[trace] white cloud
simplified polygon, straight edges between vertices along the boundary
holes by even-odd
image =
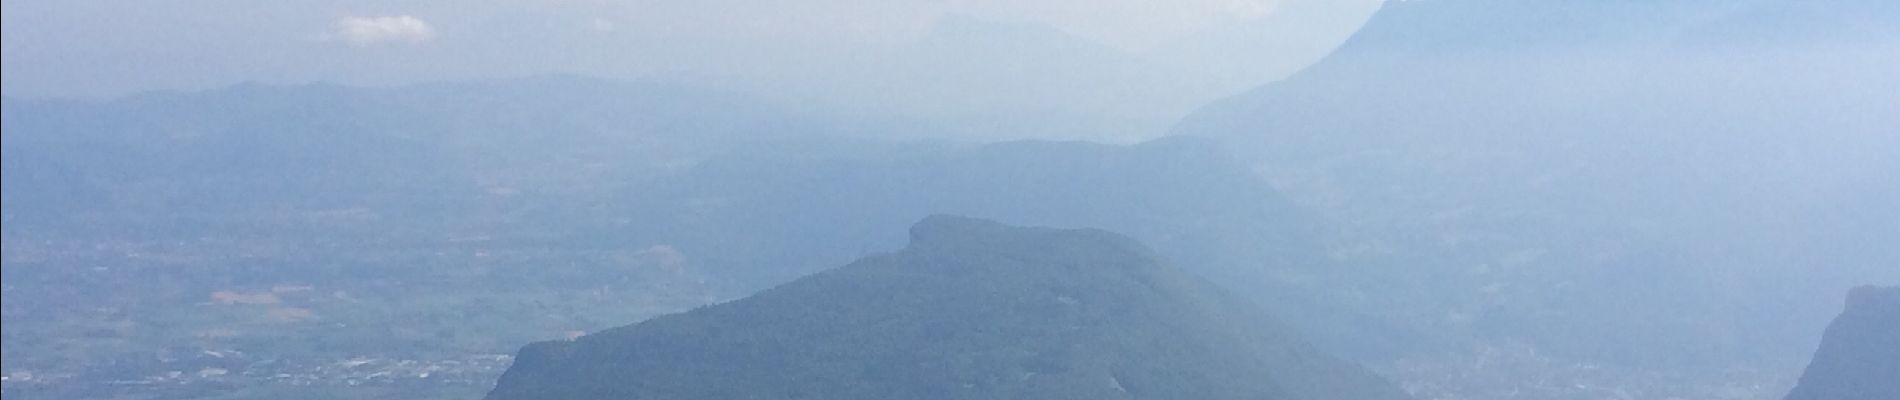
[[[340,40],[353,46],[371,46],[389,44],[416,44],[426,42],[434,38],[435,32],[427,22],[412,16],[403,16],[345,17],[337,20],[326,37],[335,40]]]

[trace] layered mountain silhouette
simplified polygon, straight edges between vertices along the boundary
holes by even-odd
[[[1869,287],[1855,288],[1849,295],[1845,311],[1827,328],[1820,348],[1796,387],[1787,395],[1786,400],[1830,400],[1891,399],[1900,398],[1900,352],[1900,287]]]
[[[745,295],[905,243],[902,228],[930,214],[947,213],[1041,225],[1101,227],[1139,238],[1165,256],[1266,305],[1296,327],[1348,325],[1375,329],[1333,330],[1315,341],[1335,350],[1362,351],[1418,342],[1418,331],[1394,333],[1362,314],[1336,304],[1335,299],[1374,299],[1365,289],[1338,286],[1315,239],[1322,230],[1213,140],[1180,136],[1131,145],[1026,140],[989,144],[865,139],[852,133],[896,131],[876,121],[847,120],[784,109],[764,101],[691,86],[549,76],[532,78],[380,88],[244,85],[207,92],[150,94],[109,101],[4,99],[5,214],[8,231],[78,237],[197,238],[243,232],[287,233],[299,240],[440,240],[444,236],[559,242],[572,248],[603,249],[664,245],[690,255],[692,266],[726,297]]]
[[[1583,143],[1560,142],[1551,145],[1584,145],[1603,128],[1643,129],[1647,134],[1700,135],[1717,133],[1759,135],[1755,131],[1800,127],[1867,128],[1856,122],[1891,121],[1894,117],[1865,108],[1891,98],[1900,80],[1884,72],[1900,64],[1900,28],[1880,22],[1900,18],[1900,9],[1889,2],[1861,1],[1818,3],[1780,0],[1740,2],[1704,1],[1529,2],[1505,0],[1427,0],[1389,2],[1357,33],[1326,59],[1289,78],[1207,107],[1175,128],[1178,133],[1235,138],[1274,144],[1260,149],[1273,157],[1322,157],[1333,153],[1311,154],[1314,145],[1336,151],[1394,142],[1428,144],[1435,140],[1490,140],[1506,146],[1555,135],[1580,136]],[[1811,113],[1828,107],[1867,111],[1824,118]]]
[[[1900,33],[1893,22],[1900,14],[1892,1],[1610,1],[1419,0],[1390,2],[1330,57],[1289,78],[1211,105],[1179,123],[1174,134],[1220,138],[1267,175],[1281,191],[1354,235],[1333,248],[1370,248],[1346,260],[1392,267],[1358,276],[1397,295],[1420,294],[1394,308],[1396,319],[1489,337],[1537,343],[1551,354],[1639,363],[1728,363],[1734,358],[1795,364],[1809,345],[1798,326],[1821,324],[1832,306],[1823,301],[1783,302],[1767,299],[1820,298],[1847,284],[1900,280],[1900,250],[1866,244],[1900,241],[1895,225],[1885,207],[1851,208],[1889,201],[1900,148],[1900,74]],[[1813,265],[1826,265],[1827,274],[1811,274]],[[1768,296],[1748,288],[1788,291]]]
[[[909,246],[898,252],[868,258],[742,299],[564,341],[535,343],[524,348],[488,399],[896,399],[1406,399],[1405,393],[1363,369],[1318,352],[1248,302],[1163,263],[1135,240],[1104,231],[1014,227],[964,217],[932,216],[911,227]]]

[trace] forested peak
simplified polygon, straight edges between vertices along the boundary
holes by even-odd
[[[565,341],[537,343],[524,348],[488,398],[497,399],[1036,399],[1069,398],[1105,399],[1396,400],[1408,398],[1401,390],[1357,366],[1320,353],[1253,305],[1187,273],[1164,265],[1131,239],[1101,230],[1014,227],[976,218],[936,215],[914,225],[911,245],[893,254],[871,257],[742,299]]]

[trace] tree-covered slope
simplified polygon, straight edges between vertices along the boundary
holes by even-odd
[[[895,253],[871,257],[739,300],[564,341],[536,343],[525,347],[488,399],[732,399],[1405,399],[1403,392],[1366,371],[1318,352],[1248,302],[1163,263],[1134,240],[1104,231],[1012,227],[963,217],[933,216],[911,227],[911,245]]]

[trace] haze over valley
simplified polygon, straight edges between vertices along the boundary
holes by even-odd
[[[1900,6],[1882,1],[1707,0],[1564,2],[1498,0],[1087,2],[405,2],[4,3],[4,100],[0,102],[1,388],[8,399],[1061,398],[1478,399],[1836,399],[1888,392],[1876,377],[1894,375],[1889,288],[1900,284],[1900,60]]]

